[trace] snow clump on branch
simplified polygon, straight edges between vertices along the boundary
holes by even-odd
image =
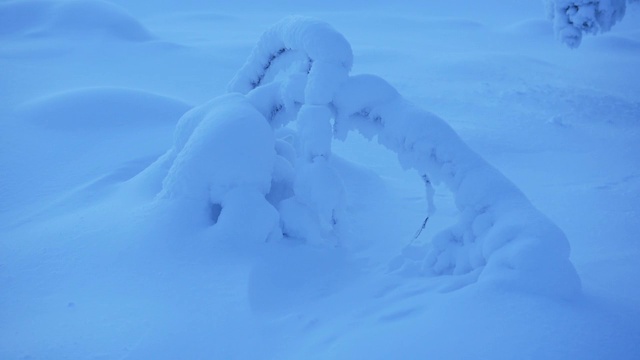
[[[546,5],[549,18],[553,20],[554,24],[554,30],[558,39],[571,48],[576,48],[580,45],[583,34],[589,34],[596,35],[609,31],[619,21],[624,17],[626,10],[627,3],[638,2],[640,0],[545,0]]]

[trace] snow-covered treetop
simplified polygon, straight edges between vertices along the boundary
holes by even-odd
[[[640,0],[545,0],[546,5],[549,17],[554,21],[554,30],[558,38],[569,47],[574,48],[578,47],[581,42],[583,34],[588,34],[597,35],[608,31],[619,21],[624,17],[627,3],[637,2]]]

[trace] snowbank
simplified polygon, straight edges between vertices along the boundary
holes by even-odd
[[[140,23],[123,9],[109,2],[100,0],[71,0],[67,1],[45,0],[17,0],[0,4],[0,36],[15,35],[22,35],[36,37],[47,37],[51,36],[70,37],[101,35],[117,39],[129,41],[144,41],[149,40],[153,37]]]
[[[50,129],[75,131],[80,130],[105,129],[111,129],[120,127],[129,128],[141,126],[170,124],[175,123],[177,119],[189,109],[189,105],[179,100],[168,97],[134,89],[104,87],[102,88],[91,88],[77,89],[49,95],[26,102],[17,107],[16,112],[19,118],[41,127]]]
[[[580,290],[580,281],[569,259],[569,245],[562,231],[536,210],[522,193],[498,171],[473,152],[443,120],[407,101],[386,81],[371,75],[348,76],[352,61],[350,46],[342,36],[326,24],[313,20],[296,17],[281,21],[263,35],[248,60],[229,85],[229,93],[191,111],[183,117],[177,127],[174,147],[160,160],[170,164],[161,194],[163,198],[186,197],[208,201],[218,209],[213,226],[226,229],[216,234],[223,237],[252,237],[251,241],[277,240],[283,236],[307,242],[338,241],[348,219],[345,215],[348,196],[331,160],[331,138],[344,138],[350,130],[357,130],[395,152],[403,167],[416,169],[427,186],[428,202],[433,205],[433,183],[444,183],[454,195],[459,214],[459,222],[437,235],[420,259],[406,259],[405,267],[418,268],[418,273],[431,276],[472,274],[464,279],[557,297],[570,297]],[[297,131],[278,130],[290,120],[295,120]],[[249,226],[259,230],[246,232],[247,219],[261,219]],[[273,121],[280,112],[288,115],[281,121]]]

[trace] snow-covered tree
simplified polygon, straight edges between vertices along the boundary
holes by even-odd
[[[581,42],[583,34],[590,34],[594,35],[603,33],[608,31],[619,21],[624,17],[626,9],[627,3],[639,2],[640,0],[545,0],[548,16],[554,21],[554,30],[558,39],[570,47],[574,48],[578,47]]]
[[[423,258],[407,260],[407,266],[418,266],[422,274],[431,276],[450,275],[460,279],[459,284],[475,282],[500,283],[527,291],[554,296],[569,296],[579,291],[580,281],[569,259],[569,244],[562,231],[541,214],[514,185],[467,146],[446,122],[404,99],[389,83],[373,75],[349,75],[353,59],[350,45],[343,36],[324,22],[295,17],[283,20],[264,33],[247,61],[229,85],[229,93],[193,109],[181,118],[176,128],[174,145],[149,171],[164,177],[158,199],[180,198],[211,214],[213,237],[248,243],[287,240],[305,243],[334,243],[340,240],[348,224],[346,192],[339,174],[334,167],[331,145],[333,138],[344,138],[349,131],[355,130],[395,152],[401,165],[418,171],[427,186],[427,202],[433,203],[433,184],[443,183],[452,193],[459,211],[459,222],[435,236]]]

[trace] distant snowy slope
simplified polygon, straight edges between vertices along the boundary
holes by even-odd
[[[0,3],[0,36],[19,35],[38,38],[53,36],[72,37],[98,35],[108,36],[131,41],[142,41],[152,39],[151,34],[134,18],[121,8],[109,2],[101,0],[75,0],[65,1],[43,0],[19,0]]]

